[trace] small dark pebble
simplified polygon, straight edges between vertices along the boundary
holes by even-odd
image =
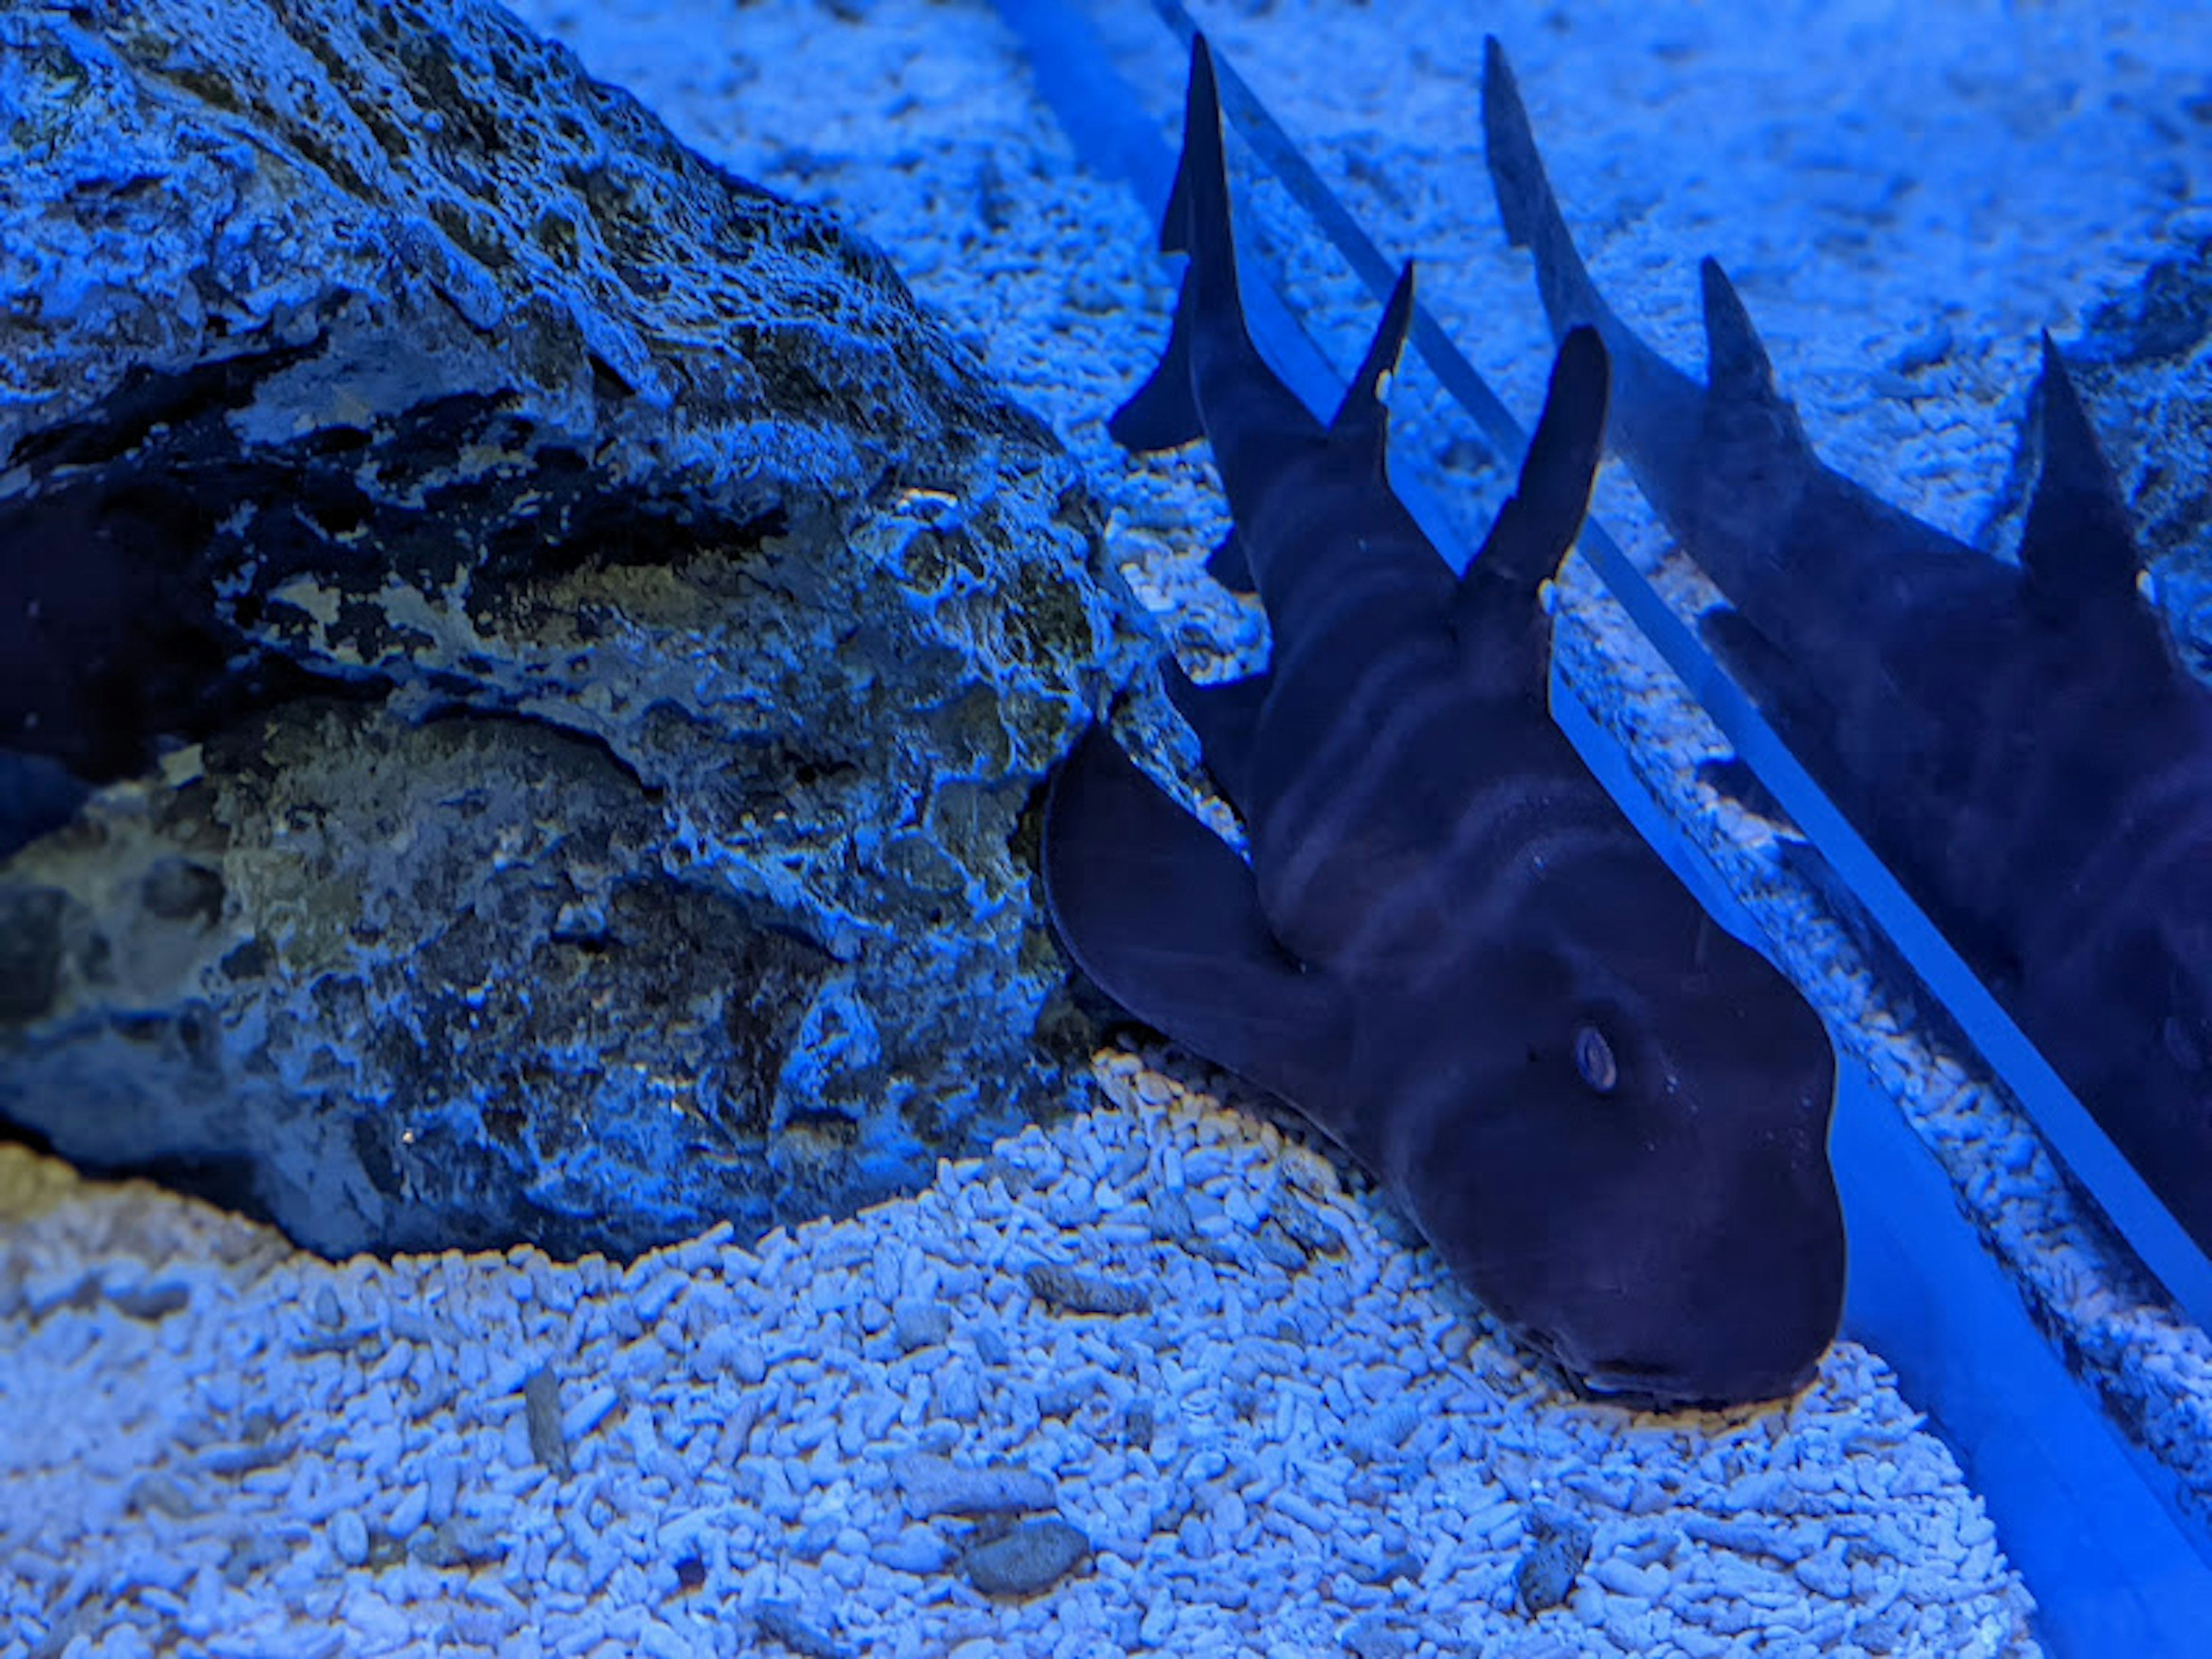
[[[1899,375],[1910,375],[1938,365],[1947,359],[1955,345],[1954,335],[1947,322],[1938,319],[1899,349],[1887,367]]]
[[[1193,1217],[1187,1200],[1180,1191],[1167,1188],[1153,1194],[1149,1202],[1149,1231],[1155,1240],[1162,1242],[1178,1242],[1191,1237],[1195,1231]]]
[[[431,1528],[418,1530],[410,1539],[407,1552],[422,1565],[434,1568],[472,1568],[496,1564],[506,1559],[506,1545],[491,1524],[475,1516],[458,1515]]]
[[[1404,1659],[1413,1651],[1417,1643],[1409,1635],[1389,1624],[1382,1613],[1372,1613],[1354,1619],[1341,1632],[1340,1639],[1346,1650],[1358,1659]]]
[[[539,1367],[528,1376],[523,1387],[528,1439],[534,1461],[565,1480],[574,1471],[562,1425],[557,1380],[548,1368]]]
[[[806,1659],[851,1659],[851,1650],[836,1641],[830,1634],[802,1616],[796,1607],[780,1602],[763,1602],[754,1609],[755,1620],[761,1633]]]
[[[126,1316],[146,1322],[155,1322],[191,1305],[190,1291],[178,1286],[171,1285],[109,1293],[107,1302]]]
[[[234,1536],[221,1568],[224,1582],[237,1589],[291,1558],[295,1547],[286,1540],[267,1534],[250,1532]]]
[[[1056,1264],[1041,1264],[1027,1268],[1024,1277],[1034,1294],[1058,1310],[1082,1314],[1121,1316],[1151,1311],[1151,1302],[1146,1292],[1135,1285],[1091,1275]]]
[[[137,1510],[156,1511],[173,1521],[190,1521],[206,1512],[208,1507],[198,1500],[191,1491],[168,1476],[157,1474],[145,1476],[133,1487],[128,1503]]]
[[[1589,1558],[1593,1535],[1588,1525],[1567,1511],[1541,1502],[1533,1504],[1523,1519],[1530,1540],[1516,1567],[1515,1582],[1522,1608],[1532,1616],[1565,1604],[1571,1595],[1577,1580]]]
[[[1243,1258],[1234,1249],[1200,1232],[1194,1231],[1179,1241],[1185,1253],[1194,1258],[1205,1261],[1217,1267],[1240,1269],[1243,1267]]]
[[[1048,1382],[1037,1392],[1037,1408],[1041,1418],[1063,1421],[1072,1419],[1095,1398],[1096,1389],[1092,1385],[1079,1381]]]
[[[1338,1255],[1345,1252],[1346,1245],[1340,1230],[1303,1199],[1288,1191],[1278,1192],[1271,1206],[1272,1218],[1290,1240],[1310,1255]]]
[[[998,1538],[969,1551],[964,1564],[968,1577],[977,1589],[989,1595],[1025,1595],[1049,1588],[1073,1570],[1091,1550],[1088,1538],[1076,1528],[1056,1517],[1022,1522]]]
[[[1401,1553],[1387,1559],[1368,1576],[1367,1583],[1376,1587],[1386,1588],[1401,1578],[1410,1583],[1418,1583],[1424,1564],[1412,1554]]]
[[[988,1515],[1013,1515],[1050,1509],[1059,1502],[1054,1482],[1026,1468],[1001,1463],[975,1469],[956,1465],[942,1456],[916,1451],[901,1455],[891,1461],[891,1473],[902,1494],[905,1510],[911,1518],[921,1520],[947,1514],[972,1517]]]
[[[697,1555],[688,1555],[677,1560],[674,1565],[679,1589],[683,1593],[696,1590],[704,1584],[707,1576],[706,1563]]]
[[[1275,1226],[1270,1225],[1262,1228],[1255,1237],[1255,1246],[1261,1255],[1274,1266],[1291,1274],[1301,1273],[1310,1264],[1310,1255]]]

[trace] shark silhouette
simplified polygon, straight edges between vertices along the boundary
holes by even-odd
[[[1834,1064],[1824,1027],[1785,977],[1712,921],[1591,775],[1547,713],[1548,624],[1540,591],[1579,530],[1601,443],[1609,371],[1594,331],[1568,335],[1514,495],[1463,577],[1455,577],[1389,486],[1382,384],[1399,358],[1413,311],[1409,267],[1334,419],[1324,427],[1270,371],[1249,337],[1240,299],[1212,65],[1202,38],[1192,53],[1182,159],[1161,242],[1189,256],[1170,343],[1157,371],[1113,420],[1114,435],[1138,451],[1207,440],[1231,502],[1238,561],[1257,586],[1273,629],[1270,668],[1243,681],[1199,686],[1168,666],[1171,696],[1199,736],[1207,766],[1249,830],[1250,865],[1144,777],[1100,727],[1087,733],[1054,776],[1042,859],[1051,915],[1078,965],[1132,1014],[1292,1104],[1376,1177],[1465,1284],[1586,1390],[1646,1405],[1720,1405],[1784,1396],[1805,1383],[1837,1328],[1844,1275],[1844,1229],[1826,1150]]]
[[[1612,438],[1663,521],[1729,601],[1702,619],[1703,632],[1796,755],[2203,1249],[2212,1249],[2212,695],[2175,660],[2160,619],[2142,593],[2128,512],[2057,350],[2045,334],[2033,427],[2041,460],[2015,568],[1914,520],[1819,462],[1735,289],[1711,258],[1700,267],[1708,362],[1705,385],[1662,360],[1607,307],[1575,252],[1502,49],[1487,45],[1483,114],[1492,174],[1509,240],[1532,249],[1543,303],[1557,333],[1597,327],[1616,368]]]

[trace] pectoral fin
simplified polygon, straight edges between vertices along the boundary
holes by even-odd
[[[1332,980],[1306,969],[1283,950],[1267,925],[1250,871],[1231,848],[1149,781],[1101,728],[1093,727],[1063,763],[1053,783],[1044,825],[1042,865],[1048,904],[1060,939],[1083,971],[1133,1015],[1214,1062],[1310,1111],[1342,1091],[1348,1058],[1350,1022],[1345,999]]]

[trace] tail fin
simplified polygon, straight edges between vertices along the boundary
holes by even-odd
[[[1349,1018],[1343,992],[1330,977],[1291,958],[1275,939],[1263,913],[1252,873],[1233,850],[1146,778],[1104,732],[1094,726],[1056,770],[1047,799],[1041,859],[1048,908],[1062,943],[1082,969],[1129,1013],[1254,1083],[1280,1094],[1331,1128],[1342,1127],[1351,1054]]]

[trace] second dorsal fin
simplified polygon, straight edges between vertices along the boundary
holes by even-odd
[[[1413,314],[1414,270],[1411,261],[1402,266],[1363,361],[1349,385],[1331,422],[1329,429],[1332,441],[1370,446],[1380,471],[1388,438],[1388,410],[1382,399],[1383,382],[1395,372],[1403,355]]]
[[[1704,324],[1707,343],[1707,381],[1711,396],[1733,403],[1783,408],[1787,406],[1776,384],[1771,360],[1735,287],[1717,261],[1707,256],[1700,264]]]
[[[1568,332],[1555,357],[1545,404],[1523,460],[1515,492],[1500,511],[1484,544],[1462,578],[1462,594],[1471,592],[1478,582],[1508,581],[1532,595],[1552,575],[1581,528],[1601,453],[1609,391],[1609,358],[1596,329],[1584,325]]]

